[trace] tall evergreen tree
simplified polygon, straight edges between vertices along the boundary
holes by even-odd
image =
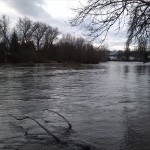
[[[18,35],[17,34],[15,30],[12,34],[10,42],[10,52],[12,61],[19,61],[20,56],[19,47]]]

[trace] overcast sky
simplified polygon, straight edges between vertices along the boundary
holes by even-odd
[[[18,17],[28,17],[36,21],[41,21],[49,24],[54,27],[58,27],[61,32],[64,33],[70,33],[73,35],[78,36],[82,35],[82,30],[79,31],[77,28],[73,28],[68,25],[68,20],[74,16],[74,12],[70,8],[75,8],[79,6],[79,0],[0,0],[0,14],[5,14],[9,16],[11,24],[15,24],[17,21]],[[126,39],[125,36],[125,31],[120,31],[119,35],[115,35],[116,31],[113,28],[108,35],[105,41],[106,44],[108,45],[110,50],[123,50],[124,48],[124,44]],[[98,39],[94,42],[98,44],[99,44],[99,40]],[[82,3],[86,3],[86,0],[81,0]]]

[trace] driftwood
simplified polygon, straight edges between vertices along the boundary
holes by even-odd
[[[48,111],[56,114],[62,118],[68,125],[68,129],[71,130],[72,129],[72,125],[71,124],[64,116],[57,112],[52,110],[47,110],[47,109],[44,111]]]
[[[27,116],[20,118],[10,114],[8,115],[19,121],[26,120],[24,119],[29,119],[33,121],[37,124],[44,130],[45,130],[46,133],[48,133],[48,135],[52,136],[57,142],[61,142],[62,144],[62,141],[51,132],[40,123],[36,120],[29,116]]]

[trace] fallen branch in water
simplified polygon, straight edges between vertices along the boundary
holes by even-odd
[[[47,111],[52,112],[56,114],[62,118],[68,125],[69,130],[73,129],[72,128],[72,125],[64,116],[59,113],[52,110],[47,110],[46,108]]]
[[[47,133],[54,138],[57,142],[61,142],[62,144],[62,141],[52,133],[40,123],[36,120],[29,116],[27,116],[20,118],[10,114],[8,115],[10,116],[17,120],[21,121],[27,119],[29,119],[33,121],[37,124],[44,130],[45,130],[46,134]]]

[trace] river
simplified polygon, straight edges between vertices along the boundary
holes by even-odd
[[[75,143],[79,143],[82,145],[89,145],[83,149],[112,150],[146,150],[150,149],[150,63],[145,64],[133,62],[109,62],[91,65],[65,64],[15,64],[17,65],[3,64],[0,65],[0,149],[5,150],[60,150],[69,150],[82,149]],[[37,120],[59,138],[64,141],[70,143],[66,145],[57,144],[53,138],[46,135],[46,133],[34,122],[30,120],[18,121],[7,114],[9,114],[20,117],[29,116]],[[72,131],[68,134],[65,133],[67,125],[61,117],[47,110],[52,110],[58,112],[67,118],[73,127]],[[26,137],[24,134],[24,129],[29,133]]]

